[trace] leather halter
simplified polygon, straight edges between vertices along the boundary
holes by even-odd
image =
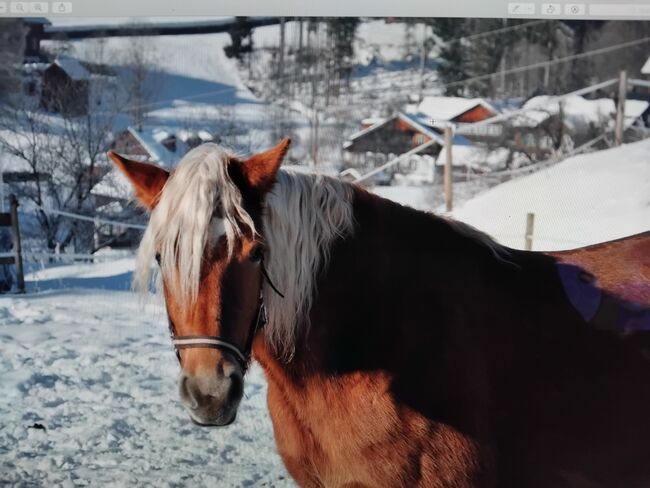
[[[173,345],[175,349],[176,355],[180,363],[181,359],[179,351],[183,349],[200,348],[218,349],[232,354],[245,372],[250,361],[253,340],[259,330],[262,329],[268,320],[267,311],[264,301],[263,294],[263,281],[266,280],[275,293],[284,298],[284,296],[271,281],[264,264],[263,253],[260,262],[262,276],[256,314],[251,325],[244,349],[243,350],[230,341],[218,336],[197,335],[183,336],[175,336],[175,327],[168,314],[170,333]]]

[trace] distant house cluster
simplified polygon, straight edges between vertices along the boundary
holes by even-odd
[[[494,117],[499,113],[493,106],[483,99],[467,99],[459,97],[425,97],[418,106],[409,111],[401,111],[388,118],[367,121],[360,131],[350,136],[344,143],[344,162],[348,167],[366,169],[379,166],[401,154],[412,152],[412,156],[395,169],[401,173],[407,172],[419,174],[423,180],[433,180],[440,171],[444,159],[439,157],[444,144],[442,133],[445,125],[451,123],[465,127]],[[464,149],[475,143],[501,136],[502,130],[501,125],[483,125],[469,135],[455,135],[453,142],[456,150]],[[458,159],[455,163],[458,169],[465,169],[471,162],[466,159]],[[417,149],[429,142],[433,143]]]
[[[468,170],[480,173],[487,170],[510,168],[543,160],[558,152],[566,152],[603,132],[612,129],[616,105],[614,100],[607,98],[588,100],[579,96],[564,97],[548,96],[533,97],[520,106],[500,110],[485,99],[441,96],[426,97],[418,104],[385,118],[363,120],[361,129],[347,138],[343,146],[345,167],[362,172],[376,168],[404,153],[411,152],[411,156],[376,178],[375,182],[386,183],[406,174],[412,179],[431,182],[441,173],[445,161],[443,132],[445,126],[451,124],[454,128],[452,159],[457,177]],[[648,100],[627,100],[625,107],[625,128],[630,128],[635,124],[642,124],[650,110]]]

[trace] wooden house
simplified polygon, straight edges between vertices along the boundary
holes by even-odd
[[[43,71],[41,95],[41,104],[47,110],[68,115],[83,115],[87,113],[89,104],[90,72],[76,59],[69,57],[59,57]]]

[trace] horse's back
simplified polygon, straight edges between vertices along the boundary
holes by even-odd
[[[600,287],[612,294],[629,301],[650,306],[650,231],[628,237],[572,250],[546,253],[564,263],[576,265],[581,267],[595,276]]]

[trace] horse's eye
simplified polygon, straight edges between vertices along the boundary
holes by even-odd
[[[161,259],[160,254],[158,253],[155,254],[155,259],[158,264],[159,265],[160,265]]]
[[[263,257],[263,251],[261,247],[262,246],[257,246],[251,253],[249,257],[249,258],[251,262],[257,263],[261,261]]]

